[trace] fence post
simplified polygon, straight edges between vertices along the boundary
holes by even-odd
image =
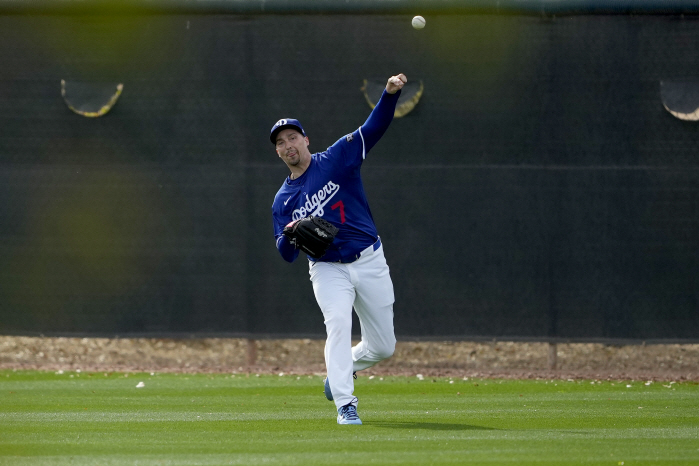
[[[553,342],[549,342],[548,345],[548,368],[554,371],[557,367],[557,344]]]
[[[256,339],[247,338],[247,367],[251,367],[255,365],[257,361],[257,354]]]

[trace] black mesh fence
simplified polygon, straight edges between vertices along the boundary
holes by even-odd
[[[410,15],[267,15],[0,16],[0,333],[121,335],[134,334],[322,335],[325,329],[308,280],[305,259],[289,265],[278,256],[272,235],[271,203],[287,172],[269,144],[268,130],[280,117],[300,118],[309,134],[312,150],[320,151],[363,123],[370,110],[361,89],[365,80],[381,82],[399,71],[425,87],[417,107],[395,122],[364,163],[363,178],[396,286],[396,328],[399,338],[483,338],[697,340],[699,333],[699,122],[675,117],[663,105],[660,84],[677,81],[699,88],[699,20],[692,16],[583,15],[563,17],[434,14],[421,32],[410,28]],[[124,84],[116,103],[105,115],[92,119],[75,113],[61,93],[61,82],[107,88]]]

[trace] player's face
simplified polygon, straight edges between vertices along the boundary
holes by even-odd
[[[289,166],[296,166],[310,155],[308,148],[309,140],[296,130],[292,129],[284,129],[278,133],[276,141],[276,151],[280,158]]]

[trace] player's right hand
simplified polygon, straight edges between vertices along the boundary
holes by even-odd
[[[389,77],[386,87],[386,91],[390,94],[395,94],[398,90],[402,89],[407,82],[407,77],[402,73],[399,74],[390,78]]]

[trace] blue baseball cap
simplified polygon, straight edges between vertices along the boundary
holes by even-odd
[[[295,129],[301,133],[305,138],[306,134],[300,122],[295,119],[288,119],[281,119],[275,123],[271,130],[270,139],[273,144],[276,144],[276,137],[278,133],[284,129],[289,129],[287,128]]]

